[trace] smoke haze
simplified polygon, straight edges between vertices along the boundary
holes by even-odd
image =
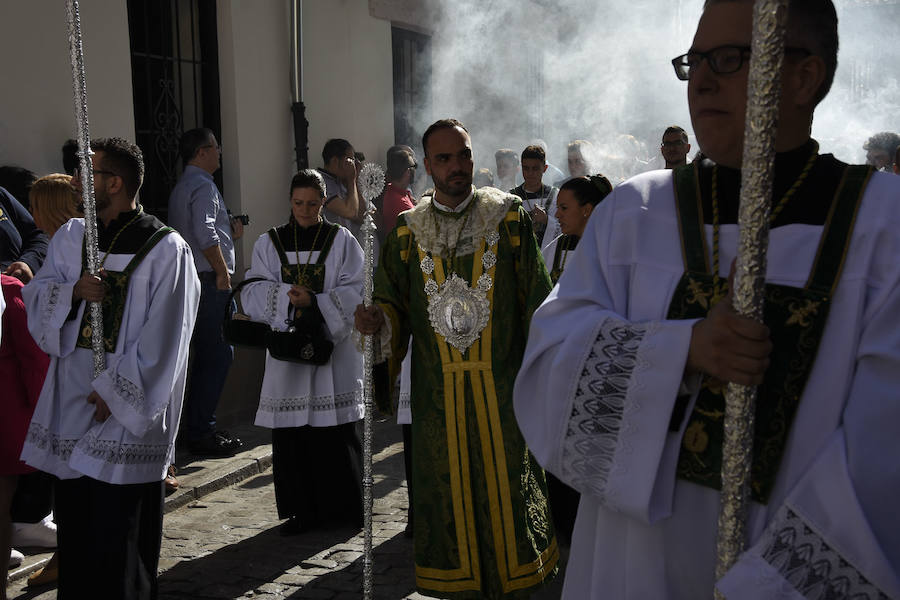
[[[669,60],[689,48],[702,7],[702,0],[658,0],[654,2],[578,0],[461,0],[440,4],[435,22],[440,24],[432,37],[433,75],[433,118],[452,116],[461,120],[472,132],[476,166],[495,170],[493,151],[506,146],[519,152],[536,138],[547,141],[550,161],[566,172],[565,144],[572,139],[588,139],[595,146],[594,168],[617,182],[635,173],[663,166],[658,147],[665,126],[682,125],[690,134],[693,155],[698,149],[687,110],[686,83],[676,79]],[[813,132],[823,151],[849,162],[864,162],[863,142],[874,132],[900,129],[900,84],[898,78],[899,55],[892,32],[900,20],[900,1],[845,0],[837,3],[841,44],[838,70],[832,91],[817,109]]]

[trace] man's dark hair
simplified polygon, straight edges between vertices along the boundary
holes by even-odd
[[[570,179],[560,187],[560,192],[567,190],[572,192],[581,207],[587,204],[595,206],[609,194],[612,190],[612,185],[606,177],[599,174],[588,177],[577,177]]]
[[[91,141],[91,149],[96,152],[104,152],[101,168],[112,172],[122,178],[127,195],[132,199],[136,198],[138,192],[142,184],[144,173],[144,165],[142,153],[138,146],[122,138],[116,137],[109,138],[99,138]]]
[[[427,143],[428,138],[435,132],[442,129],[448,129],[459,128],[468,134],[468,129],[458,120],[451,118],[439,120],[431,124],[426,130],[422,138],[422,143],[423,151],[427,157],[428,156]]]
[[[816,105],[827,95],[832,85],[836,71],[839,44],[838,33],[838,20],[836,10],[832,0],[790,0],[789,5],[785,45],[809,50],[811,54],[822,58],[826,67],[825,78],[815,97]],[[706,0],[704,7],[714,4],[731,1],[750,1],[748,0]]]
[[[35,174],[29,170],[21,167],[13,166],[2,166],[0,169],[0,187],[4,188],[30,212],[29,192],[36,179]]]
[[[79,167],[80,160],[77,154],[78,150],[78,144],[76,140],[70,138],[64,142],[61,149],[64,172],[69,175],[73,175],[75,170]]]
[[[900,137],[897,133],[885,131],[876,134],[870,137],[863,145],[863,149],[867,151],[873,150],[882,151],[890,156],[895,154],[900,146]]]
[[[308,188],[316,190],[319,194],[320,198],[324,198],[326,193],[326,188],[324,180],[320,174],[315,169],[304,169],[295,174],[292,179],[289,193],[292,195],[294,189],[301,188]]]
[[[894,166],[900,168],[900,146],[899,144],[895,152],[894,161]]]
[[[388,149],[386,156],[386,177],[388,181],[394,181],[403,176],[407,169],[416,165],[413,149],[405,145],[395,145]]]
[[[328,164],[331,159],[337,157],[344,158],[348,148],[352,148],[352,144],[345,139],[338,138],[334,138],[328,140],[325,144],[322,151],[323,166],[327,167]]]
[[[688,143],[688,136],[685,130],[681,126],[673,125],[666,128],[663,134],[663,138],[668,135],[674,133],[680,134],[681,138],[684,143]]]
[[[187,131],[182,134],[180,141],[180,153],[182,161],[185,166],[194,158],[202,147],[209,145],[215,133],[209,128],[196,128]]]
[[[546,164],[546,154],[544,150],[541,146],[535,145],[530,145],[525,148],[521,154],[521,160],[523,161],[526,159],[537,159]]]

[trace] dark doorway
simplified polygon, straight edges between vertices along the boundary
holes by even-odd
[[[421,157],[420,139],[431,119],[432,108],[431,89],[431,36],[392,26],[392,47],[395,144],[411,145]]]
[[[128,0],[128,9],[136,138],[136,142],[143,151],[145,163],[145,178],[141,193],[141,201],[146,210],[166,221],[168,197],[182,170],[178,149],[179,138],[185,130],[203,126],[211,128],[221,140],[219,86],[215,0]],[[222,188],[221,171],[216,174],[217,185]]]

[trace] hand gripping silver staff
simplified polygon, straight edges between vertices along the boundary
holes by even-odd
[[[737,313],[762,322],[767,258],[769,216],[774,170],[775,142],[788,5],[788,0],[755,0],[753,12],[753,33],[748,85],[739,216],[739,242],[734,281],[733,305]],[[726,386],[721,498],[718,526],[716,581],[724,576],[736,561],[746,545],[746,518],[754,428],[756,387],[733,384]],[[716,599],[725,597],[716,590]]]
[[[364,600],[372,600],[373,596],[372,525],[373,502],[372,489],[373,485],[372,466],[372,441],[374,398],[373,374],[374,356],[374,335],[364,335],[364,398],[365,406],[363,452],[364,535],[363,592]],[[375,261],[374,239],[376,228],[372,214],[374,209],[371,204],[380,194],[385,184],[385,173],[379,165],[369,162],[362,167],[358,176],[358,189],[369,207],[365,214],[362,230],[364,237],[364,268],[365,272],[363,298],[364,306],[369,307],[373,302],[373,272]]]
[[[88,121],[86,84],[78,0],[66,0],[67,18],[67,32],[74,93],[74,109],[77,126],[78,154],[80,161],[80,174],[84,209],[86,258],[88,271],[93,275],[99,275],[100,268],[97,237],[96,210],[90,144],[90,135]],[[105,350],[103,342],[103,323],[100,302],[90,302],[91,343],[94,357],[94,377],[98,376],[105,368]]]

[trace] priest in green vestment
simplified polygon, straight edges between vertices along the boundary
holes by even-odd
[[[362,334],[376,334],[376,362],[387,360],[393,381],[411,340],[412,428],[416,586],[421,593],[444,598],[525,598],[556,574],[559,554],[549,509],[545,476],[525,444],[513,414],[512,395],[514,380],[521,364],[531,315],[552,287],[528,217],[517,197],[489,187],[476,190],[472,185],[473,163],[470,135],[462,124],[451,119],[434,122],[424,134],[425,165],[435,184],[434,194],[399,216],[396,227],[387,237],[375,278],[374,307],[357,307],[356,324]]]

